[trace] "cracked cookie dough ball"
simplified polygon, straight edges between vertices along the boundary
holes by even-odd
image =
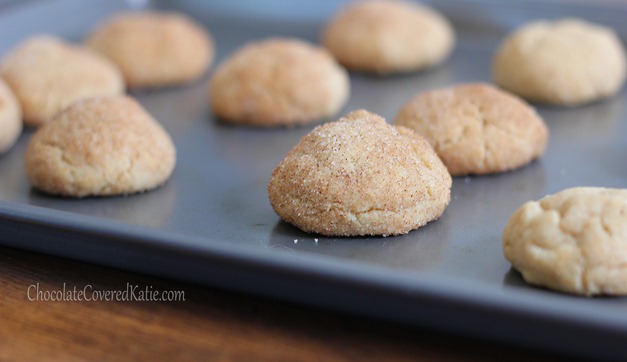
[[[625,81],[627,63],[624,49],[614,30],[578,19],[565,19],[557,21],[537,21],[522,27],[511,34],[502,42],[493,59],[492,77],[497,85],[531,101],[559,105],[577,105],[613,96],[619,92]]]
[[[335,115],[341,109],[348,99],[350,88],[347,72],[340,66],[326,50],[298,39],[282,38],[272,38],[263,41],[247,44],[219,66],[210,82],[209,96],[212,109],[217,117],[230,123],[260,126],[274,126],[303,124]]]
[[[35,188],[50,194],[72,197],[99,196],[130,194],[152,189],[162,184],[170,177],[175,165],[176,151],[171,139],[164,129],[145,111],[137,101],[127,96],[93,98],[79,101],[60,113],[52,120],[38,129],[31,139],[25,155],[27,176]]]
[[[9,86],[20,103],[23,116],[24,124],[30,126],[38,126],[46,122],[66,107],[80,99],[97,96],[121,95],[124,91],[124,81],[118,69],[108,60],[82,47],[69,44],[58,38],[51,36],[43,35],[29,38],[14,48],[4,57],[0,66],[0,74]]]
[[[186,15],[174,12],[160,12],[144,11],[142,12],[128,12],[117,14],[100,25],[85,41],[86,46],[107,57],[119,67],[129,88],[153,88],[185,84],[201,77],[211,65],[214,55],[214,45],[211,33]]]
[[[528,283],[569,293],[585,295],[627,295],[627,190],[589,187],[578,187],[564,190],[536,201],[527,202],[512,215],[503,233],[503,241],[504,255],[521,274]]]
[[[22,125],[21,112],[18,101],[14,96],[11,91],[2,79],[0,79],[0,155],[8,151],[13,146],[20,135],[22,130]]]
[[[363,110],[358,110],[337,121],[317,127],[302,139],[287,155],[274,170],[268,186],[270,202],[276,213],[284,220],[306,231],[332,236],[394,235],[406,233],[440,217],[450,200],[451,177],[427,141],[411,130],[387,124],[383,118]]]
[[[455,37],[453,28],[446,18],[427,6],[405,1],[370,0],[354,2],[341,11],[327,24],[322,37],[322,42],[341,63],[349,69],[382,74],[408,72],[431,67],[443,62],[449,55],[454,47]]]
[[[474,83],[460,85],[419,94],[403,106],[395,120],[395,124],[413,129],[428,140],[453,176],[473,174],[477,175],[504,172],[526,165],[543,154],[548,140],[548,131],[546,125],[533,108],[520,99],[486,84]]]

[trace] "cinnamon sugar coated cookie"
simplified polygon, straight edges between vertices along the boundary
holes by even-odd
[[[20,135],[22,130],[22,125],[21,112],[18,101],[14,96],[11,91],[2,79],[0,79],[0,154],[7,152],[14,144]]]
[[[35,188],[50,194],[72,197],[99,196],[129,194],[152,189],[164,183],[170,176],[175,165],[176,152],[170,136],[166,132],[134,99],[126,96],[93,98],[79,101],[60,113],[52,120],[38,129],[31,139],[25,155],[27,176]]]
[[[521,206],[511,217],[503,233],[503,241],[504,255],[521,274],[528,283],[564,292],[589,296],[596,295],[627,295],[627,189],[616,189],[585,187],[564,190],[536,201],[530,201]]]
[[[327,24],[322,37],[322,42],[340,62],[349,69],[382,74],[408,72],[431,67],[442,62],[450,55],[455,43],[455,36],[453,28],[447,19],[431,8],[410,1],[382,0],[354,1],[343,9]]]
[[[440,217],[450,200],[451,177],[427,141],[411,130],[387,124],[382,117],[359,109],[336,121],[319,126],[303,138],[287,155],[273,171],[268,188],[270,204],[281,218],[305,231],[334,236],[393,235],[404,234]]]
[[[395,124],[411,128],[428,140],[453,176],[473,174],[477,175],[502,172],[518,168],[529,163],[543,154],[548,140],[548,131],[544,122],[532,107],[519,98],[486,84],[477,83],[456,86],[422,93],[416,96],[403,106],[395,120]]]
[[[498,85],[531,101],[559,105],[577,105],[612,96],[619,92],[625,81],[627,62],[624,48],[620,40],[612,29],[577,19],[566,19],[557,21],[539,21],[528,24],[515,31],[504,40],[494,56],[492,74],[494,80]]]
[[[4,57],[0,66],[0,74],[4,79],[20,102],[24,124],[31,126],[37,126],[46,122],[61,110],[80,99],[96,96],[118,95],[123,93],[125,88],[123,79],[117,68],[108,60],[82,47],[69,44],[58,38],[51,36],[43,35],[30,38],[19,44]]]
[[[174,12],[160,12],[145,11],[120,13],[105,21],[85,40],[87,46],[107,57],[119,67],[123,74],[129,88],[151,88],[184,84],[200,78],[211,65],[214,55],[214,45],[210,32],[185,15]]]
[[[294,125],[307,123],[335,115],[343,106],[348,99],[350,88],[347,72],[339,66],[329,53],[324,49],[297,39],[283,38],[273,38],[245,45],[219,66],[210,82],[209,95],[210,103],[214,113],[219,118],[230,123],[264,126]]]

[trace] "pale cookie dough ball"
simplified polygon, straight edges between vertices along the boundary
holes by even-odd
[[[116,15],[102,23],[85,41],[86,46],[107,57],[119,67],[129,88],[152,88],[179,85],[199,79],[211,65],[214,55],[214,46],[212,37],[206,29],[185,15],[173,12],[127,12]]]
[[[403,106],[395,120],[395,124],[411,128],[428,140],[453,176],[473,174],[477,175],[504,172],[526,165],[544,153],[548,138],[548,130],[544,122],[533,108],[520,99],[487,84],[475,83],[456,86],[422,93],[416,96]]]
[[[504,255],[529,283],[569,293],[588,295],[627,295],[627,189],[616,189],[581,187],[567,189],[539,200],[527,202],[512,215],[503,233],[503,241]]]
[[[368,0],[351,3],[341,11],[327,24],[322,37],[322,42],[340,62],[349,69],[382,74],[414,71],[434,66],[444,61],[454,48],[455,36],[453,28],[446,18],[427,6],[407,1]]]
[[[576,19],[567,19],[556,21],[540,21],[529,24],[515,31],[502,42],[494,57],[492,75],[496,84],[531,101],[559,105],[577,105],[612,96],[619,92],[625,81],[626,69],[626,58],[625,51],[619,39],[611,29]]]
[[[8,87],[2,79],[0,79],[0,154],[7,152],[14,144],[20,135],[22,130],[22,121],[19,103]]]
[[[451,177],[427,141],[411,130],[387,124],[383,118],[363,110],[357,110],[338,121],[319,126],[303,138],[287,155],[273,171],[268,188],[270,202],[276,213],[284,220],[306,231],[333,236],[388,235],[404,234],[440,217],[450,200]]]
[[[0,74],[5,80],[21,104],[24,124],[30,126],[37,126],[46,122],[66,107],[78,100],[89,97],[100,96],[118,95],[124,92],[124,81],[118,69],[108,60],[82,47],[71,45],[56,37],[43,35],[30,38],[23,42],[13,49],[4,57],[0,66]]]
[[[210,82],[209,95],[211,107],[218,118],[231,123],[264,126],[294,125],[307,123],[335,115],[343,106],[348,99],[350,88],[347,72],[339,66],[330,54],[324,49],[297,39],[281,38],[272,38],[260,42],[250,43],[239,50],[219,66]]]
[[[79,101],[60,113],[52,120],[39,128],[30,141],[25,155],[27,176],[35,188],[50,194],[72,197],[101,196],[129,194],[152,189],[164,183],[170,176],[175,166],[176,152],[171,138],[161,126],[132,98],[126,96],[93,98]]]

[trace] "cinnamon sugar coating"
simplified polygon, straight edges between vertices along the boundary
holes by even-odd
[[[286,221],[308,232],[337,236],[386,235],[404,234],[440,217],[450,200],[451,176],[426,140],[411,130],[387,124],[383,118],[364,110],[358,110],[337,121],[319,126],[307,135],[294,147],[274,170],[268,188],[270,202],[277,213]]]
[[[30,140],[25,157],[27,176],[34,187],[46,193],[70,197],[101,196],[128,194],[149,190],[161,185],[169,178],[175,166],[176,156],[175,148],[169,135],[141,106],[138,102],[127,96],[91,98],[79,101],[60,113],[52,120],[39,128]]]

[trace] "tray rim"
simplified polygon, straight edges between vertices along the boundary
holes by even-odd
[[[422,328],[429,328],[473,338],[484,339],[562,354],[600,358],[599,345],[607,345],[604,353],[615,358],[627,339],[627,324],[609,315],[593,310],[588,314],[581,314],[576,306],[562,304],[564,295],[548,291],[538,300],[538,290],[511,289],[505,294],[490,288],[483,288],[486,284],[469,279],[392,269],[360,262],[306,253],[288,253],[231,245],[227,247],[210,239],[147,228],[97,217],[13,202],[4,202],[0,202],[0,230],[7,231],[0,239],[0,245],[42,253],[208,287],[212,287],[320,308]],[[89,238],[109,242],[115,251],[91,253],[97,244],[80,242]],[[39,237],[28,239],[30,228],[37,228]],[[168,260],[169,266],[182,268],[176,273],[160,264]],[[460,325],[457,319],[470,317],[473,322]],[[67,238],[76,248],[68,249],[63,238]],[[573,338],[582,339],[586,342],[572,345]],[[328,301],[327,293],[340,300]],[[542,323],[542,331],[536,331],[538,323]],[[262,286],[265,282],[279,287]],[[48,239],[49,233],[58,235]],[[511,331],[513,325],[519,330]],[[573,296],[574,301],[582,298]]]

